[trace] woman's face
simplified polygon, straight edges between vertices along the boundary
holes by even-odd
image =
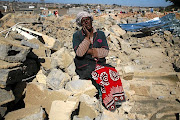
[[[90,17],[83,17],[81,20],[82,27],[83,26],[85,26],[87,30],[91,30],[92,28],[92,21]]]

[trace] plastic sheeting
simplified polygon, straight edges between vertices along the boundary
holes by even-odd
[[[157,17],[148,21],[139,23],[129,24],[118,24],[121,28],[127,31],[136,32],[140,32],[138,31],[145,33],[164,32],[163,31],[167,30],[172,32],[174,35],[179,36],[180,36],[180,20],[176,19],[175,14],[173,13],[171,13],[161,18]]]

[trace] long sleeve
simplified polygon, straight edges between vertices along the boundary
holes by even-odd
[[[103,58],[108,56],[109,50],[108,50],[104,48],[93,48],[97,51],[98,55],[97,57],[99,58]]]
[[[86,39],[84,39],[79,45],[76,51],[76,55],[82,57],[87,51],[89,49],[90,41]]]

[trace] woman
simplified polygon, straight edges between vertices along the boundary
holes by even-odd
[[[116,107],[116,103],[118,103],[124,101],[125,99],[121,81],[117,72],[114,67],[111,66],[106,64],[106,60],[105,58],[108,54],[109,50],[106,38],[104,32],[96,30],[92,25],[93,18],[92,15],[87,12],[84,11],[77,14],[77,16],[76,21],[78,25],[82,27],[82,29],[73,34],[73,47],[76,54],[76,56],[74,60],[76,67],[76,72],[80,77],[82,79],[91,79],[93,84],[95,85],[98,90],[100,89],[102,96],[103,103],[108,110],[114,111]]]

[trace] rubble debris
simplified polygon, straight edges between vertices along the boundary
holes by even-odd
[[[179,58],[180,51],[179,42],[178,29],[165,29],[159,30],[158,25],[166,24],[168,15],[164,17],[166,20],[163,19],[164,13],[147,13],[143,16],[139,13],[104,13],[100,15],[93,13],[94,17],[94,27],[105,32],[109,47],[109,53],[107,57],[107,63],[115,67],[120,75],[126,96],[126,100],[116,111],[112,112],[106,110],[100,101],[97,90],[90,80],[81,80],[75,71],[75,66],[73,61],[75,54],[72,45],[72,36],[75,31],[80,29],[75,22],[75,15],[65,15],[57,17],[53,16],[44,17],[39,19],[40,15],[28,14],[11,14],[7,20],[0,26],[0,46],[1,50],[0,59],[0,92],[0,96],[4,95],[7,97],[1,97],[0,115],[0,119],[11,119],[15,118],[22,119],[46,119],[89,120],[100,120],[139,119],[174,119],[179,110],[180,91]],[[119,27],[119,24],[135,25],[136,21],[138,25],[157,25],[151,28],[143,27],[135,29],[131,32]],[[173,24],[176,22],[172,14],[170,14],[170,19],[173,18]],[[17,58],[18,51],[21,54],[22,58]],[[162,17],[159,19],[149,20],[156,17]],[[148,34],[145,32],[153,32],[153,34]],[[158,23],[161,19],[164,23]],[[172,25],[171,22],[167,25]]]
[[[26,57],[29,52],[29,48],[27,47],[21,46],[19,41],[12,41],[4,38],[0,38],[1,39],[0,42],[0,49],[1,51],[0,55],[0,59],[3,60],[10,62],[24,62],[26,59]]]
[[[46,117],[45,112],[41,107],[37,108],[39,107],[32,107],[30,108],[24,108],[8,113],[5,117],[5,119],[10,120],[19,120],[17,119],[26,120],[44,120]]]
[[[11,90],[9,91],[5,89],[0,89],[0,95],[1,99],[0,102],[0,106],[12,101],[16,99],[15,98]]]
[[[73,101],[66,101],[66,102],[58,100],[56,100],[52,102],[51,108],[50,110],[49,119],[54,120],[69,120],[71,119],[71,115],[73,111],[77,108],[77,103]]]

